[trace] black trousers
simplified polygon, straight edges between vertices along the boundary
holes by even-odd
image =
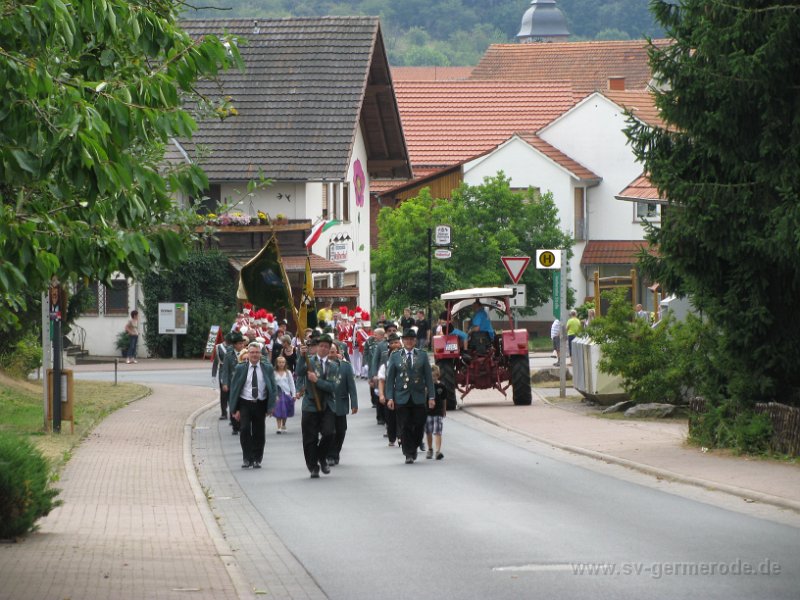
[[[427,409],[425,404],[415,404],[411,402],[403,405],[395,404],[395,411],[397,414],[397,425],[402,441],[402,451],[405,456],[412,456],[416,457],[418,448],[422,442],[427,414]]]
[[[394,410],[390,410],[386,405],[382,405],[384,412],[384,418],[388,439],[390,443],[394,443],[397,440],[399,431],[398,427],[397,410],[397,404]]]
[[[315,470],[322,460],[326,459],[330,448],[334,440],[335,432],[335,413],[327,406],[323,412],[302,411],[301,426],[303,448],[306,465],[310,472]]]
[[[222,416],[227,416],[227,412],[229,396],[229,390],[227,391],[223,390],[222,384],[220,382],[219,389],[219,397],[221,413]]]
[[[340,455],[347,429],[347,416],[345,415],[340,416],[335,414],[335,431],[334,440],[327,454],[328,458],[332,458],[338,461],[340,459]]]
[[[238,404],[240,415],[240,442],[244,462],[261,462],[263,458],[265,445],[265,437],[266,401],[253,402],[240,398]]]

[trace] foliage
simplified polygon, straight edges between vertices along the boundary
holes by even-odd
[[[20,536],[33,529],[35,522],[40,518],[47,515],[58,503],[55,499],[59,491],[49,486],[50,473],[47,462],[39,451],[25,438],[7,433],[0,433],[0,540]]]
[[[579,319],[583,322],[588,318],[588,314],[589,310],[593,310],[596,306],[594,302],[585,302],[584,304],[575,307],[576,312]]]
[[[376,15],[380,17],[390,62],[394,65],[475,65],[490,43],[515,43],[523,15],[530,5],[530,0],[404,0],[400,2],[388,0],[223,0],[215,3],[216,7],[232,9],[223,16],[269,18],[333,15]],[[565,16],[573,39],[639,39],[647,35],[659,37],[661,33],[643,0],[559,0],[558,7]],[[208,8],[185,13],[190,17],[219,18],[220,11]]]
[[[25,378],[33,371],[42,366],[43,358],[43,353],[40,338],[36,333],[27,332],[15,341],[8,351],[0,354],[0,369],[3,369],[8,375],[18,378]]]
[[[643,259],[648,275],[668,289],[691,295],[693,302],[720,331],[714,355],[717,386],[708,393],[731,400],[742,410],[758,401],[779,401],[800,406],[800,372],[796,365],[800,350],[800,325],[795,308],[800,285],[800,203],[797,196],[800,189],[800,121],[797,117],[800,82],[800,12],[792,5],[778,1],[763,9],[742,0],[713,4],[700,0],[687,0],[679,4],[657,0],[651,2],[657,17],[676,44],[651,52],[653,68],[669,84],[655,96],[667,129],[634,124],[628,128],[634,150],[661,196],[669,200],[660,228],[651,227],[648,238],[659,247],[659,256]]]
[[[157,356],[172,356],[172,336],[158,334],[158,302],[187,302],[189,306],[189,325],[186,336],[178,336],[178,357],[194,357],[203,353],[209,329],[212,324],[224,325],[234,322],[236,313],[236,283],[231,275],[228,260],[222,252],[214,251],[193,251],[175,270],[149,274],[143,279],[144,302],[144,313],[148,326],[144,334],[149,352]]]
[[[764,414],[757,414],[752,411],[739,411],[732,402],[726,402],[716,406],[711,406],[706,412],[690,415],[690,439],[701,446],[713,448],[731,448],[739,452],[755,454],[767,452],[772,434],[772,427],[769,417]]]
[[[160,170],[166,144],[171,137],[190,137],[197,124],[180,106],[193,92],[193,84],[200,76],[213,76],[222,68],[241,62],[236,46],[209,35],[195,42],[175,24],[182,3],[175,0],[115,0],[62,2],[58,0],[5,0],[0,15],[0,86],[3,90],[0,113],[0,332],[19,325],[18,312],[27,306],[26,290],[34,295],[46,289],[53,275],[63,282],[93,279],[108,281],[115,272],[130,276],[159,264],[173,266],[185,256],[194,213],[176,210],[172,199],[180,192],[198,198],[207,186],[206,176],[195,164]]]
[[[432,294],[434,298],[453,289],[502,285],[509,281],[500,256],[530,255],[538,248],[571,247],[572,239],[560,231],[557,210],[549,193],[536,198],[532,191],[523,194],[510,191],[508,178],[501,173],[478,186],[463,185],[452,193],[452,200],[433,199],[426,187],[417,198],[406,200],[396,208],[383,208],[378,216],[379,244],[372,254],[373,271],[378,273],[377,300],[386,310],[401,313],[404,306],[425,306],[427,302],[427,262],[424,258],[428,243],[427,230],[441,224],[451,225],[452,231],[453,257],[447,260],[432,260]],[[545,302],[550,296],[552,288],[548,274],[535,269],[527,269],[519,282],[528,285],[527,312]]]
[[[701,342],[701,332],[704,326],[698,318],[691,316],[684,322],[677,322],[669,315],[653,328],[646,320],[636,318],[623,289],[603,294],[610,300],[610,307],[606,315],[594,319],[587,328],[587,334],[601,346],[602,354],[599,364],[601,371],[621,376],[624,388],[633,402],[663,402],[675,404],[684,402],[695,389],[702,377],[691,358],[698,354]]]
[[[130,335],[124,330],[117,334],[115,341],[115,347],[124,357],[130,345]]]

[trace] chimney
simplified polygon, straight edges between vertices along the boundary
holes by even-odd
[[[608,76],[608,90],[613,91],[625,91],[625,76]]]

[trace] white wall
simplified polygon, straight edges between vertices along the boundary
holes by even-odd
[[[128,314],[122,315],[84,315],[77,319],[74,324],[86,330],[85,347],[93,356],[114,357],[122,357],[116,347],[116,337],[121,333],[130,317],[129,313],[142,303],[143,299],[141,285],[129,279],[128,296]],[[146,357],[148,353],[144,338],[146,323],[143,311],[139,308],[140,328],[140,333],[137,350],[137,356]],[[72,339],[77,342],[77,335],[70,335]],[[137,303],[137,293],[139,297]],[[157,327],[157,323],[153,326]]]
[[[540,137],[603,178],[601,184],[588,190],[587,200],[588,240],[639,240],[644,238],[644,230],[641,223],[635,217],[635,203],[619,201],[614,197],[642,173],[642,165],[637,163],[623,131],[627,124],[623,111],[609,100],[600,94],[592,94],[577,106],[539,132]]]
[[[536,187],[543,193],[551,192],[558,211],[562,231],[570,235],[574,235],[574,198],[575,180],[569,173],[519,138],[514,137],[494,151],[484,156],[464,164],[464,181],[470,185],[481,185],[485,177],[492,177],[502,170],[509,179],[511,187],[516,188]],[[580,266],[580,261],[586,242],[576,242],[573,247],[573,257],[570,262],[570,278],[569,285],[576,290],[576,298],[579,303],[583,300],[587,285]],[[551,319],[552,309],[549,303],[546,307],[539,309],[539,313],[547,315],[547,319]],[[535,258],[535,247],[527,250],[531,257]]]
[[[236,182],[221,185],[221,201],[233,205],[229,212],[239,212],[253,216],[259,211],[265,212],[273,218],[282,213],[287,219],[298,219],[307,218],[306,195],[306,184],[302,182],[275,182],[268,186],[251,192],[247,192],[247,182]],[[291,200],[286,200],[288,195]]]

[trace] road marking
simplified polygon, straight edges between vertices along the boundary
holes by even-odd
[[[492,571],[541,572],[550,572],[571,571],[574,569],[573,565],[566,563],[534,563],[532,564],[494,567]]]

